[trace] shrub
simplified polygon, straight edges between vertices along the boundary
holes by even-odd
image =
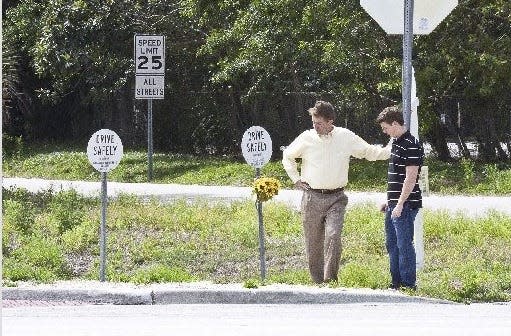
[[[33,210],[30,204],[24,204],[18,201],[10,199],[3,199],[3,211],[4,223],[15,230],[18,230],[24,233],[28,233],[34,223],[34,219],[35,215]]]
[[[54,196],[49,205],[50,214],[57,222],[59,233],[62,233],[73,228],[74,227],[80,225],[83,215],[82,211],[84,200],[75,190],[70,190],[68,191],[61,191]]]
[[[11,253],[11,256],[5,260],[3,269],[5,277],[13,281],[22,280],[32,280],[45,282],[69,277],[69,269],[65,260],[63,252],[56,243],[44,238],[37,237],[33,237]]]
[[[2,152],[3,156],[8,157],[14,157],[21,156],[23,153],[24,145],[23,140],[21,136],[11,136],[7,134],[3,133],[5,134],[2,134]]]

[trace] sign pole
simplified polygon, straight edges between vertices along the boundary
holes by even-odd
[[[106,223],[107,201],[107,172],[117,167],[123,155],[123,148],[122,143],[119,137],[115,132],[108,129],[101,129],[93,134],[89,140],[87,148],[87,154],[89,161],[95,169],[101,173],[101,215],[99,244],[100,252],[100,264],[99,277],[101,282],[105,281],[106,255]]]
[[[147,127],[148,151],[147,155],[148,161],[148,181],[151,182],[153,178],[153,122],[152,99],[164,99],[164,94],[165,84],[164,80],[165,72],[165,37],[161,35],[139,34],[135,34],[134,39],[135,71],[135,99],[148,99]]]
[[[272,153],[272,142],[269,133],[263,128],[259,126],[253,126],[246,130],[243,136],[241,144],[243,156],[248,164],[256,169],[256,179],[260,177],[260,169],[270,161]],[[264,239],[265,235],[264,231],[262,207],[262,201],[256,199],[256,208],[258,213],[259,239],[259,248],[261,277],[263,283],[266,277],[265,254],[265,243]]]
[[[105,281],[106,251],[106,222],[107,200],[107,173],[102,171],[101,176],[101,201],[102,207],[101,214],[100,237],[100,281],[103,282]]]
[[[262,202],[258,200],[256,201],[258,213],[259,235],[259,251],[260,259],[261,279],[264,284],[266,276],[265,255],[265,241],[264,236],[265,238],[264,226],[263,221]],[[256,178],[260,178],[260,168],[256,168]]]
[[[405,125],[408,130],[410,129],[411,105],[412,63],[413,37],[413,22],[414,0],[404,0],[404,23],[403,46],[403,85],[402,92],[403,110],[403,114]]]
[[[153,122],[152,103],[152,99],[148,99],[148,119],[147,126],[148,148],[148,181],[151,182],[153,178]]]
[[[414,31],[414,17],[415,19],[415,34],[430,34],[437,26],[458,4],[458,0],[403,0],[360,0],[361,5],[379,24],[388,34],[403,34],[402,96],[404,123],[407,129],[411,131],[418,139],[418,122],[416,118],[416,109],[418,104],[418,100],[415,93],[413,103],[412,100],[412,91],[417,88],[412,88],[413,75],[412,60],[413,41]],[[424,257],[422,215],[419,210],[414,226],[415,230],[414,234],[414,238],[416,245],[416,251],[417,269],[423,268],[424,263]],[[402,17],[400,8],[405,9]],[[413,121],[417,121],[416,128]],[[412,109],[415,115],[412,118]],[[414,134],[416,130],[417,135]]]
[[[403,88],[402,92],[403,108],[403,114],[405,125],[408,130],[412,129],[411,125],[412,103],[412,83],[413,71],[412,62],[413,40],[413,24],[414,0],[404,0],[404,22],[403,45]],[[422,212],[420,210],[414,222],[414,242],[416,253],[416,266],[417,270],[423,269],[424,263],[424,249]],[[418,134],[414,134],[418,138]]]

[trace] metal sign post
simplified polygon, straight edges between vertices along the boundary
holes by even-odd
[[[241,146],[243,155],[247,163],[256,169],[256,178],[260,178],[260,169],[271,159],[272,151],[272,142],[269,133],[263,128],[259,126],[251,126],[243,135]],[[257,200],[256,205],[258,216],[259,238],[259,251],[261,275],[262,282],[264,282],[266,277],[265,252],[265,236],[263,220],[262,205],[261,201]]]
[[[105,281],[106,257],[106,225],[107,203],[107,173],[102,171],[101,176],[101,203],[102,207],[101,214],[100,237],[100,281],[103,282]]]
[[[107,172],[115,168],[119,163],[123,155],[123,148],[121,140],[115,132],[107,129],[101,129],[92,135],[88,143],[87,150],[87,154],[89,161],[93,167],[101,173],[101,205],[102,203],[100,230],[100,281],[105,281],[106,257],[106,224],[107,202]]]
[[[148,141],[148,182],[152,181],[153,177],[153,124],[152,99],[164,99],[165,52],[165,37],[160,35],[154,35],[136,34],[134,40],[135,68],[136,77],[135,84],[135,99],[148,99],[147,131]]]
[[[257,200],[256,203],[258,218],[259,248],[260,262],[261,278],[264,283],[266,276],[265,251],[265,238],[264,240],[265,235],[263,219],[262,205],[261,201]],[[256,168],[256,178],[260,178],[260,168]]]
[[[403,85],[402,92],[403,114],[405,125],[408,130],[410,127],[411,103],[411,93],[412,71],[412,61],[413,39],[413,22],[414,0],[404,0],[404,23],[403,46],[403,55],[402,76]]]
[[[414,34],[421,34],[425,35],[431,33],[442,21],[458,4],[458,0],[360,0],[361,5],[378,23],[388,34],[403,34],[403,40],[402,92],[403,114],[405,125],[410,131],[417,131],[414,135],[418,140],[418,125],[416,111],[419,102],[414,91],[413,95],[414,101],[412,101],[412,91],[416,90],[414,83],[412,61],[413,39]],[[420,210],[414,223],[414,239],[416,251],[416,265],[417,269],[421,269],[424,264],[424,253],[423,234],[422,213]],[[413,117],[416,120],[412,120],[412,111],[414,112]]]
[[[152,181],[153,177],[153,118],[152,103],[152,99],[148,99],[148,114],[147,127],[148,155],[147,153],[148,159],[148,182]]]

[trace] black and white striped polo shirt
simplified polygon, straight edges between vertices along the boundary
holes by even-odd
[[[396,205],[400,195],[405,178],[406,166],[419,166],[419,173],[424,159],[424,151],[422,146],[416,138],[408,131],[400,137],[394,140],[392,144],[391,155],[389,162],[388,173],[388,178],[387,199],[389,205]],[[422,208],[422,197],[420,188],[418,182],[418,176],[413,190],[405,202],[412,208]]]

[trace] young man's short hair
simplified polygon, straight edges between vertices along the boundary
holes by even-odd
[[[404,120],[402,110],[399,106],[391,106],[382,110],[382,111],[378,116],[375,121],[379,124],[383,122],[389,124],[389,125],[393,123],[395,121],[400,125],[404,125]]]

